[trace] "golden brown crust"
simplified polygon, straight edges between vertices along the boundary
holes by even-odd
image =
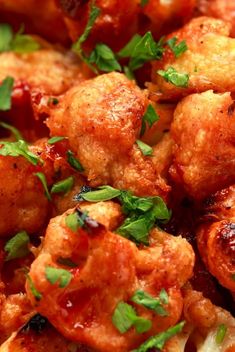
[[[52,323],[65,336],[103,351],[109,351],[115,347],[115,351],[128,350],[136,346],[142,341],[152,334],[163,330],[172,325],[179,319],[182,308],[182,300],[180,288],[191,275],[194,261],[193,251],[187,241],[180,238],[176,238],[158,230],[153,233],[150,247],[145,249],[138,249],[131,241],[112,233],[99,226],[95,229],[90,228],[90,235],[81,227],[75,234],[65,224],[65,217],[70,211],[63,215],[51,220],[45,238],[42,251],[31,267],[30,274],[38,291],[42,293],[42,299],[37,302],[28,285],[26,287],[28,295],[33,304],[37,305],[37,310],[49,318]],[[156,296],[162,287],[165,287],[169,295],[168,316],[163,318],[140,306],[136,306],[137,311],[140,315],[152,320],[153,327],[147,334],[138,335],[132,328],[125,334],[120,334],[113,325],[111,318],[117,303],[122,300],[127,301],[138,287]],[[70,258],[80,266],[72,271],[73,278],[69,285],[64,290],[55,285],[50,285],[45,276],[45,268],[49,265],[59,267],[57,260],[61,256]]]
[[[233,101],[229,93],[219,94],[215,94],[211,90],[203,93],[191,95],[182,100],[178,105],[174,114],[174,120],[171,127],[171,135],[175,143],[173,150],[173,164],[170,170],[171,175],[174,180],[184,187],[188,194],[196,199],[202,199],[214,192],[234,182],[235,178],[235,150],[234,146],[235,126],[234,122],[235,114],[232,108]]]
[[[233,53],[235,45],[234,39],[228,38],[230,29],[229,24],[220,20],[207,17],[200,17],[192,20],[178,31],[171,34],[167,38],[177,37],[179,41],[185,40],[188,48],[179,58],[175,58],[170,49],[166,50],[161,61],[153,61],[152,66],[152,80],[156,86],[153,90],[159,93],[159,99],[166,100],[177,100],[192,93],[202,92],[211,89],[221,92],[229,91],[234,92],[235,88],[234,82],[235,62]],[[178,72],[190,75],[189,76],[188,88],[183,88],[177,87],[171,83],[165,81],[156,71],[161,69],[165,70],[169,67],[173,67]]]

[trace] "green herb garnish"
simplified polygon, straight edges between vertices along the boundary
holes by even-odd
[[[81,172],[85,170],[84,169],[83,167],[77,158],[74,157],[74,153],[70,150],[68,150],[67,153],[67,159],[69,164],[76,170]]]
[[[52,144],[54,144],[65,139],[67,137],[56,136],[51,138],[46,142],[51,145]]]
[[[37,301],[40,301],[42,297],[42,295],[36,288],[32,279],[28,273],[26,276],[26,277],[28,281],[29,285],[29,287],[33,295]]]
[[[139,148],[144,156],[151,156],[153,152],[153,151],[152,147],[151,147],[145,143],[140,140],[136,140],[136,142]]]
[[[74,178],[71,176],[67,178],[54,184],[51,189],[51,193],[65,193],[69,192],[72,188],[74,184]]]
[[[72,274],[67,270],[53,267],[49,266],[47,266],[45,270],[45,274],[46,278],[52,285],[56,283],[59,283],[59,287],[62,288],[68,286],[72,278]]]
[[[45,175],[41,172],[36,172],[38,173],[33,174],[38,177],[43,186],[45,193],[45,195],[50,202],[52,199],[48,189],[47,182]]]
[[[65,219],[65,223],[68,228],[74,232],[75,232],[80,228],[84,226],[85,222],[84,222],[87,216],[87,214],[83,212],[81,216],[76,210],[74,213],[67,215]]]
[[[216,338],[216,342],[218,345],[222,344],[223,341],[225,337],[227,330],[227,326],[224,324],[220,324],[217,329],[216,337],[215,340]]]
[[[137,304],[141,305],[148,309],[152,310],[158,315],[162,316],[166,316],[169,314],[168,313],[162,305],[168,303],[168,296],[165,290],[163,289],[162,289],[159,295],[160,296],[156,298],[152,296],[148,293],[142,290],[137,290],[133,296],[132,296],[131,300]]]
[[[21,258],[25,256],[30,253],[28,247],[28,245],[30,240],[28,235],[26,231],[22,231],[18,233],[13,237],[9,240],[7,242],[5,245],[4,249],[7,253],[8,252],[7,256],[5,260],[7,261],[18,258]]]
[[[14,79],[12,77],[8,76],[2,82],[0,86],[0,110],[5,111],[10,110],[11,106],[11,96],[14,83]]]
[[[140,133],[140,137],[142,137],[144,134],[146,130],[146,126],[147,124],[149,128],[151,128],[153,124],[159,120],[159,116],[156,112],[154,108],[151,104],[149,104],[145,113],[142,120],[142,125]]]
[[[166,82],[169,82],[178,87],[187,88],[188,86],[189,79],[189,75],[184,73],[180,73],[176,71],[173,67],[168,67],[167,70],[158,70],[157,73],[161,76],[163,77]]]
[[[177,44],[176,43],[178,39],[175,37],[173,37],[166,42],[171,49],[175,56],[177,58],[183,54],[188,48],[185,40],[184,40]]]
[[[4,128],[9,130],[14,136],[16,140],[16,141],[23,140],[23,138],[19,130],[17,129],[13,126],[9,124],[4,122],[0,122],[0,126]]]
[[[106,72],[117,71],[121,71],[122,69],[115,56],[115,55],[111,49],[107,45],[100,43],[99,43],[91,53],[90,57],[89,58],[89,62],[96,65],[97,66],[99,70]]]
[[[5,156],[11,156],[15,157],[22,156],[30,162],[31,164],[36,165],[40,162],[40,163],[44,163],[43,162],[38,156],[33,153],[28,149],[28,145],[25,141],[21,140],[14,142],[0,141],[0,145],[3,145],[0,149],[0,155]]]
[[[160,350],[162,350],[166,342],[172,337],[181,332],[184,326],[185,322],[182,322],[174,326],[163,332],[151,337],[142,344],[141,346],[131,352],[146,352],[150,349],[152,348],[156,348]]]
[[[120,333],[124,333],[129,330],[133,325],[139,334],[143,333],[147,331],[151,328],[152,324],[151,321],[141,317],[137,316],[135,309],[130,305],[122,301],[118,303],[117,307],[116,307],[113,315],[112,318],[113,325],[117,328]]]

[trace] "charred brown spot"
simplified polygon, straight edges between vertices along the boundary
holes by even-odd
[[[227,111],[229,116],[232,116],[234,112],[235,108],[235,101],[229,106]]]
[[[82,226],[88,233],[92,235],[96,235],[100,233],[104,228],[104,226],[103,225],[99,223],[95,220],[89,217],[89,216],[86,212],[82,212],[78,207],[76,210],[76,212],[81,220],[82,220],[83,224]]]
[[[226,255],[231,257],[234,263],[235,263],[235,223],[233,222],[227,222],[222,226],[218,232],[217,237],[219,241],[221,247],[223,251]]]
[[[76,16],[78,12],[81,7],[89,2],[89,0],[57,0],[57,1],[59,5],[66,15],[67,15],[73,18],[76,17]]]

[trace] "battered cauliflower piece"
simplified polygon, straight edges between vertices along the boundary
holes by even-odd
[[[218,192],[207,199],[205,203],[204,214],[205,214],[203,218],[205,220],[200,226],[197,233],[197,242],[200,253],[208,269],[218,280],[221,284],[233,292],[235,292],[235,281],[233,277],[235,270],[234,255],[235,257],[235,248],[234,244],[235,238],[235,187],[233,186]]]
[[[166,39],[177,37],[179,42],[185,40],[188,48],[181,56],[175,58],[173,52],[169,49],[166,50],[161,60],[152,62],[152,80],[156,86],[152,89],[158,92],[160,100],[178,100],[191,93],[203,92],[207,90],[212,89],[218,92],[235,91],[235,57],[234,53],[235,49],[235,40],[229,37],[230,29],[230,25],[220,20],[207,17],[199,17],[192,20],[182,28],[168,36]],[[167,70],[170,66],[179,73],[188,74],[189,78],[188,85],[183,88],[166,81],[166,80],[156,72],[159,70]]]
[[[234,109],[234,103],[229,93],[219,94],[215,94],[211,90],[203,93],[190,95],[182,100],[178,105],[174,114],[174,120],[171,127],[171,135],[175,143],[173,150],[173,163],[170,169],[170,173],[173,179],[182,186],[190,196],[198,200],[202,199],[208,196],[212,193],[225,187],[233,183],[235,175],[235,127],[234,120],[235,116]]]
[[[102,11],[96,20],[91,33],[86,43],[89,47],[93,48],[97,42],[103,42],[115,49],[120,49],[137,31],[137,25],[139,9],[139,0],[96,0],[95,5],[97,7]],[[65,22],[68,28],[69,34],[73,41],[76,41],[78,37],[82,34],[87,23],[91,5],[93,0],[84,1],[76,0],[71,3],[65,0],[58,0],[59,5],[63,11]]]
[[[25,54],[18,54],[11,52],[5,52],[0,54],[0,82],[9,75],[17,81],[22,81],[28,84],[30,89],[48,95],[60,95],[73,85],[76,82],[80,82],[83,77],[81,70],[81,63],[70,53],[57,51],[51,48],[47,49],[43,49],[33,52]]]
[[[54,0],[40,0],[40,6],[38,6],[37,0],[0,0],[0,21],[6,23],[4,22],[13,23],[18,29],[23,22],[26,27],[26,31],[39,34],[48,39],[55,42],[68,43],[68,36],[61,12],[58,9]]]
[[[222,0],[199,0],[198,3],[198,8],[201,12],[202,14],[213,17],[218,18],[230,23],[232,28],[231,33],[231,34],[234,38],[235,34],[235,5],[234,1]]]
[[[144,156],[135,142],[139,134],[143,115],[149,103],[145,93],[138,88],[134,82],[127,79],[123,74],[115,73],[109,73],[81,83],[80,85],[70,89],[60,100],[59,104],[50,109],[47,124],[52,136],[64,136],[68,137],[71,148],[82,165],[90,186],[108,184],[121,189],[129,189],[138,195],[149,195],[160,194],[165,196],[169,189],[164,180],[156,173],[151,157]]]
[[[32,265],[29,274],[36,289],[41,294],[41,299],[37,301],[27,281],[26,287],[27,293],[33,305],[37,306],[37,311],[48,318],[51,323],[66,337],[74,341],[80,342],[99,351],[108,352],[112,350],[116,352],[125,352],[137,346],[150,336],[164,330],[178,321],[182,311],[182,298],[180,289],[192,274],[194,259],[193,251],[188,242],[180,237],[174,237],[158,230],[153,230],[150,247],[138,249],[135,244],[124,238],[109,231],[95,221],[90,218],[84,218],[85,225],[74,231],[66,225],[67,217],[75,212],[83,216],[79,209],[73,209],[51,220],[47,229],[41,252]],[[112,323],[112,316],[117,305],[120,301],[129,302],[136,289],[142,289],[156,297],[164,286],[169,296],[169,303],[166,307],[169,316],[162,317],[139,305],[135,305],[138,315],[152,320],[152,328],[144,334],[137,334],[133,328],[129,329],[125,334],[121,334]],[[60,288],[57,283],[51,284],[45,276],[45,271],[48,266],[69,271],[72,277],[66,287]],[[72,268],[61,264],[61,258],[69,259],[78,267]]]

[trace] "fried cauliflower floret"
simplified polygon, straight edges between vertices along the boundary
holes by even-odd
[[[31,53],[23,54],[18,54],[11,52],[0,53],[0,79],[1,81],[10,75],[17,81],[23,81],[27,83],[32,90],[35,90],[48,95],[58,95],[63,93],[75,83],[81,81],[83,76],[81,72],[81,65],[71,53],[65,53],[51,49],[42,49]]]
[[[164,54],[162,60],[158,61],[153,61],[152,68],[152,80],[156,86],[153,89],[159,93],[159,99],[170,100],[177,100],[191,93],[201,92],[212,89],[218,92],[235,91],[235,58],[234,54],[235,46],[235,40],[229,37],[230,28],[229,24],[220,20],[204,17],[200,17],[192,20],[181,29],[171,34],[168,38],[177,37],[179,41],[185,40],[188,48],[180,57],[175,58],[173,53],[169,48]],[[174,68],[177,72],[189,75],[189,79],[188,86],[184,88],[178,87],[167,81],[156,72],[159,70],[166,70],[170,67]]]
[[[204,215],[202,219],[202,223],[199,228],[197,234],[197,241],[199,250],[203,260],[205,263],[208,269],[218,280],[222,285],[234,292],[235,292],[235,281],[233,277],[235,270],[235,264],[234,260],[235,254],[235,190],[234,185],[228,188],[218,192],[206,199],[203,211]]]
[[[52,324],[66,337],[101,351],[107,352],[115,349],[116,352],[125,352],[137,346],[150,335],[163,330],[177,322],[182,312],[182,298],[180,288],[191,275],[194,262],[194,256],[190,245],[180,237],[174,237],[158,230],[153,230],[150,247],[138,249],[135,244],[124,238],[109,231],[95,221],[89,218],[85,218],[85,226],[78,228],[74,233],[66,224],[67,215],[77,212],[82,216],[80,210],[71,210],[51,220],[46,232],[42,250],[37,258],[33,263],[29,274],[36,288],[43,297],[37,302],[27,282],[26,288],[28,296],[39,312],[47,317]],[[169,316],[163,317],[157,316],[151,311],[139,305],[134,306],[139,315],[152,321],[152,327],[146,334],[137,334],[133,328],[129,329],[125,334],[121,334],[112,323],[112,316],[117,305],[121,301],[128,302],[137,289],[142,289],[155,297],[164,286],[169,296],[169,303],[166,307]],[[52,285],[45,276],[45,271],[48,266],[69,270],[72,276],[70,283],[64,288],[59,288],[58,284]],[[78,266],[73,269],[58,264],[60,257],[68,258]]]
[[[214,94],[211,90],[203,93],[191,95],[183,99],[178,105],[174,114],[174,119],[171,129],[171,135],[175,143],[173,150],[173,164],[170,170],[171,175],[175,181],[182,185],[189,195],[196,199],[202,199],[214,192],[234,182],[235,172],[235,150],[234,146],[235,128],[234,120],[235,116],[233,101],[229,93],[219,94]]]
[[[125,0],[121,1],[117,0],[96,0],[95,6],[102,11],[96,20],[86,44],[92,49],[97,42],[102,42],[107,44],[113,48],[119,49],[129,40],[131,36],[137,32],[137,24],[139,8],[139,0]],[[69,34],[73,41],[76,41],[78,37],[82,34],[87,23],[91,5],[93,0],[82,2],[78,0],[73,1],[72,3],[64,0],[59,0],[58,2],[65,16],[65,22],[68,28]]]
[[[166,194],[169,186],[156,174],[151,158],[144,156],[135,142],[138,137],[141,126],[141,121],[148,104],[148,100],[144,91],[140,90],[133,81],[128,80],[124,75],[117,73],[110,73],[84,82],[68,91],[60,100],[59,104],[50,110],[47,122],[51,135],[67,136],[72,150],[84,168],[84,172],[91,186],[96,186],[104,184],[110,184],[117,188],[130,189],[139,195]]]
[[[199,0],[198,3],[198,8],[201,12],[202,14],[213,17],[218,18],[230,23],[232,28],[231,33],[231,34],[234,38],[235,34],[235,5],[234,1],[222,0]]]
[[[20,293],[18,294],[11,295],[7,297],[0,293],[0,344],[7,338],[15,331],[17,330],[29,320],[34,313],[29,301],[25,294]]]
[[[53,41],[57,42],[68,43],[68,36],[61,12],[58,9],[54,0],[40,0],[40,6],[38,6],[37,0],[0,0],[0,18],[1,22],[11,23],[19,28],[22,23],[25,25],[27,32],[36,33],[41,35]]]

